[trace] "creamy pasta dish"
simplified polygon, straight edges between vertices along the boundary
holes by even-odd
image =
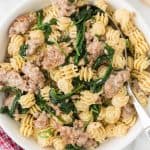
[[[0,63],[0,91],[5,94],[2,107],[0,112],[8,115],[20,124],[20,134],[28,138],[32,136],[42,147],[53,150],[90,150],[94,149],[109,139],[126,135],[132,126],[136,123],[137,115],[127,92],[126,82],[130,80],[134,92],[140,103],[146,107],[150,93],[150,65],[149,52],[150,48],[142,32],[136,26],[134,20],[135,15],[131,12],[125,9],[115,9],[103,0],[98,0],[91,4],[86,0],[53,0],[48,7],[42,9],[35,12],[29,12],[17,17],[10,26],[8,34],[9,40],[5,61]]]

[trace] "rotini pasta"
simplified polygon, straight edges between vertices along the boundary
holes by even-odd
[[[150,87],[149,89],[150,85],[150,73],[146,71],[141,72],[135,71],[133,71],[132,75],[136,78],[138,79],[139,83],[138,83],[140,87],[144,92],[144,93],[149,94],[150,92]]]
[[[72,81],[67,79],[61,79],[59,80],[58,80],[57,84],[58,88],[66,94],[71,92],[73,88]]]
[[[81,93],[80,100],[75,103],[76,106],[78,111],[84,111],[84,112],[89,110],[89,106],[93,104],[95,104],[95,103],[98,99],[99,95],[98,97],[98,94],[91,93],[90,91],[84,91],[82,92]]]
[[[114,96],[112,100],[112,105],[116,107],[121,107],[125,106],[128,102],[129,100],[129,96],[127,96],[127,91],[125,87],[124,87],[121,89],[120,90],[117,95]]]
[[[105,0],[96,0],[95,3],[96,6],[100,8],[104,11],[106,11],[106,10],[108,6],[108,5]]]
[[[92,138],[101,143],[103,143],[106,137],[106,132],[104,128],[101,123],[97,122],[94,122],[90,123],[87,127],[87,131],[86,129],[87,132],[91,137]]]
[[[85,122],[87,122],[92,121],[93,117],[92,118],[92,113],[89,111],[85,111],[87,112],[81,112],[79,115],[80,119]]]
[[[8,71],[9,71],[13,69],[11,63],[0,63],[0,68],[4,69]]]
[[[9,114],[16,121],[20,124],[20,134],[26,137],[33,137],[42,147],[55,150],[74,149],[95,149],[104,142],[109,139],[126,135],[131,127],[136,123],[137,115],[133,105],[131,104],[129,95],[127,90],[126,83],[130,81],[134,93],[141,105],[146,106],[150,95],[150,65],[149,52],[150,46],[143,34],[137,27],[134,21],[134,15],[126,9],[120,9],[116,10],[104,0],[96,0],[93,5],[87,0],[53,0],[48,7],[32,12],[27,13],[16,18],[11,25],[8,33],[9,41],[7,49],[7,53],[5,61],[0,63],[0,90],[6,94],[4,100],[1,112]]]
[[[108,123],[112,124],[117,122],[119,120],[121,113],[121,109],[113,106],[108,106],[106,109],[105,116],[104,120]]]
[[[36,131],[36,137],[39,144],[43,147],[51,146],[53,143],[53,141],[54,137],[52,136],[54,131],[51,127],[47,127],[49,128],[41,129]]]
[[[92,69],[88,67],[82,67],[79,73],[80,80],[89,81],[92,79],[93,79],[94,75],[94,73]]]
[[[114,68],[119,69],[124,69],[125,65],[126,65],[126,61],[125,57],[121,54],[115,54],[113,58],[113,63],[112,63]]]
[[[54,80],[57,81],[60,79],[69,79],[67,80],[74,78],[72,77],[76,77],[80,74],[77,73],[78,69],[77,66],[73,65],[75,64],[71,64],[63,67],[60,67],[58,71],[55,72],[54,76]]]
[[[63,140],[64,139],[62,139],[58,137],[57,136],[54,140],[53,138],[53,146],[55,150],[64,150],[65,146],[65,144]]]
[[[100,36],[105,34],[105,25],[101,22],[99,22],[101,21],[94,23],[92,28],[91,31],[92,35],[96,35]],[[101,29],[99,30],[96,29]]]
[[[19,101],[20,105],[21,103],[22,108],[28,108],[32,107],[35,103],[35,98],[33,93],[28,93],[25,95],[21,96],[21,97]]]
[[[123,122],[129,127],[135,126],[133,125],[136,123],[137,117],[134,115],[131,116],[131,117],[124,119],[126,118],[122,119],[122,123]]]
[[[58,16],[58,10],[57,6],[51,5],[43,9],[43,13],[45,17],[43,22],[48,22],[53,18],[57,18]]]
[[[24,65],[25,63],[24,59],[19,55],[16,55],[10,59],[10,63],[13,69],[17,71],[20,71]]]
[[[134,66],[134,58],[130,56],[127,58],[127,64],[129,69],[133,70]]]
[[[23,45],[25,40],[23,36],[19,35],[13,35],[10,40],[10,42],[8,46],[8,53],[10,56],[14,56],[18,54],[21,46]]]
[[[123,123],[119,122],[118,122],[114,129],[114,133],[116,137],[117,135],[117,137],[126,135],[128,131],[128,126]]]
[[[33,116],[32,115],[26,114],[25,116],[21,121],[20,129],[20,133],[24,136],[28,137],[32,136],[34,131],[33,128]]]
[[[149,61],[148,57],[144,56],[142,56],[138,57],[136,60],[135,58],[134,65],[134,69],[139,71],[143,71],[143,70],[147,69],[150,64],[150,59]]]
[[[100,14],[98,13],[95,17],[96,22],[100,22],[106,26],[108,25],[108,23],[109,19],[107,14]]]
[[[29,110],[29,113],[34,116],[39,115],[39,114],[41,111],[41,110],[37,104],[33,105]]]
[[[44,88],[40,90],[40,92],[41,96],[45,99],[43,100],[49,101],[50,97],[49,94],[50,90],[50,86],[45,86]]]

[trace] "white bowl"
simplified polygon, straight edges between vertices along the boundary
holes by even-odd
[[[0,41],[1,51],[0,58],[1,62],[4,59],[5,51],[7,45],[8,37],[8,29],[11,23],[17,16],[29,11],[33,10],[37,10],[43,7],[44,7],[50,3],[50,0],[24,0],[22,3],[17,6],[13,10],[4,20],[0,22],[0,30],[1,32],[0,37]],[[7,116],[1,114],[0,117],[0,125],[9,136],[18,144],[23,148],[27,150],[41,150],[40,146],[33,140],[22,137],[19,133],[19,125],[14,121]],[[126,136],[120,138],[116,138],[108,141],[101,145],[100,146],[97,150],[119,150],[123,148],[133,141],[140,133],[142,130],[142,128],[138,120],[134,127],[132,128]],[[136,22],[139,28],[142,30],[146,37],[149,42],[150,40],[150,30],[140,15],[138,11],[137,11],[130,5],[124,0],[108,0],[110,4],[117,8],[125,8],[131,11],[136,13]],[[0,102],[0,107],[2,103],[2,99]],[[1,95],[1,100],[3,96]]]

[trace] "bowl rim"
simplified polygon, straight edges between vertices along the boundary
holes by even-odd
[[[4,25],[8,24],[9,21],[10,23],[10,18],[13,14],[17,14],[18,11],[26,5],[30,3],[32,1],[30,0],[21,0],[23,1],[19,3],[16,5],[17,6],[13,8],[8,15],[7,14],[3,20],[2,18],[0,25],[0,30]],[[136,132],[131,136],[133,137],[128,138],[125,142],[120,144],[119,145],[119,142],[117,146],[115,146],[115,150],[119,150],[124,148],[129,144],[139,135],[142,130],[142,128],[140,124],[139,120],[138,118],[136,125],[135,124]],[[10,129],[6,127],[2,120],[0,118],[0,125],[3,129],[17,144],[26,149],[28,149],[28,145],[24,145],[23,141],[22,141],[17,138],[12,134]],[[132,11],[136,12],[136,13],[138,17],[141,22],[142,25],[141,26],[147,29],[144,30],[150,31],[146,22],[141,15],[138,10],[135,9],[133,5],[132,7],[131,4],[125,0],[122,0],[121,4],[122,3],[127,4],[125,5],[132,9]],[[108,3],[112,3],[112,1],[118,1],[116,0],[108,0]],[[104,145],[107,145],[107,143],[104,143]],[[104,150],[103,147],[102,150]],[[100,148],[101,150],[101,145]],[[99,149],[98,147],[97,150]],[[150,38],[149,36],[146,37],[149,37]]]

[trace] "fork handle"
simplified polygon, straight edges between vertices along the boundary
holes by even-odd
[[[129,95],[132,97],[133,103],[140,119],[141,123],[146,131],[148,132],[149,129],[149,138],[150,136],[150,118],[144,109],[141,105],[136,97],[132,91],[129,82],[127,86],[127,87]]]
[[[145,129],[144,130],[145,133],[148,139],[150,140],[150,126]]]

